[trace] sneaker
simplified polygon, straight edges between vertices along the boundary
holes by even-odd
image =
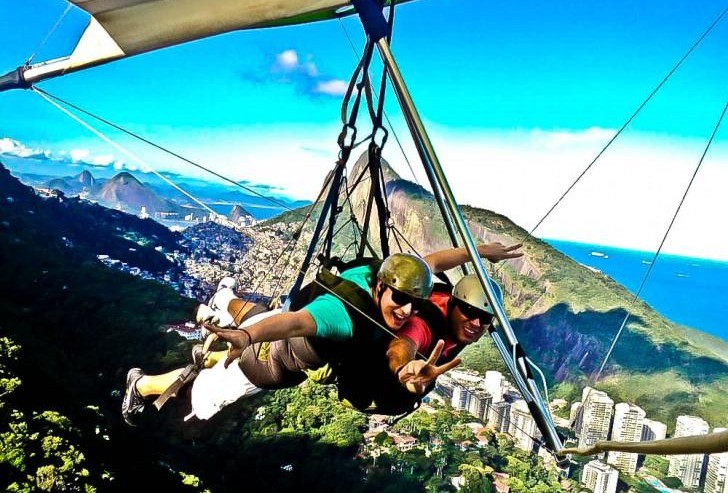
[[[136,385],[139,379],[146,375],[140,368],[131,368],[127,374],[126,383],[126,389],[121,408],[123,418],[128,425],[135,426],[134,417],[142,412],[144,408],[144,399],[137,389]]]
[[[236,298],[234,291],[237,284],[236,279],[232,277],[224,277],[218,284],[215,292],[209,300],[207,304],[214,310],[221,310],[226,311],[229,303],[231,299]]]

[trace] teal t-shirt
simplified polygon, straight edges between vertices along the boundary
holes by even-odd
[[[353,329],[353,323],[343,302],[333,294],[323,294],[304,307],[313,318],[316,324],[316,336],[325,338],[342,339],[351,338]],[[370,266],[361,266],[344,271],[339,277],[354,283],[368,293],[371,293],[371,288],[374,282],[374,274]]]

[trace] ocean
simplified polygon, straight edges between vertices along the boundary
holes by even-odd
[[[674,322],[694,328],[728,340],[728,303],[725,298],[728,287],[728,262],[662,254],[657,259],[642,291],[640,298],[661,314]],[[638,289],[655,253],[555,240],[544,240],[557,249],[580,263],[596,269],[608,275],[634,293]]]

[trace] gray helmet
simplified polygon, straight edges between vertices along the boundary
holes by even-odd
[[[377,275],[378,279],[387,285],[397,290],[417,298],[428,298],[433,288],[433,280],[431,271],[429,265],[422,259],[415,255],[407,253],[396,253],[391,255],[383,261]]]
[[[452,296],[457,299],[465,302],[490,314],[494,315],[493,307],[489,304],[483,288],[477,275],[473,274],[462,277],[455,286],[453,290]],[[499,303],[503,305],[503,295],[500,286],[494,281],[490,279],[490,284]]]

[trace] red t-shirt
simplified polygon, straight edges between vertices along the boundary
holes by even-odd
[[[419,317],[415,315],[408,320],[397,334],[400,337],[405,337],[409,339],[416,345],[417,351],[425,357],[429,357],[437,341],[433,339],[432,331],[425,321]],[[438,292],[433,292],[430,297],[430,301],[437,306],[447,319],[447,308],[451,295],[446,293]],[[438,362],[449,361],[454,357],[449,355],[458,348],[458,343],[447,334],[444,339],[446,342]]]

